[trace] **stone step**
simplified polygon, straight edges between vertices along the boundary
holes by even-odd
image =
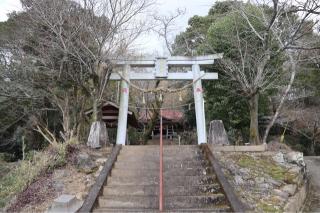
[[[196,165],[194,166],[208,165],[208,161],[204,160],[190,159],[192,160],[178,160],[174,161],[165,159],[163,161],[164,164],[162,165],[166,166],[171,167],[169,166],[174,166],[174,168],[178,167],[175,165],[183,165],[179,167],[190,166]],[[160,163],[159,159],[150,159],[148,160],[142,161],[136,160],[138,161],[134,161],[120,160],[115,163],[115,165],[122,165],[120,164],[128,165],[129,168],[132,165],[146,165],[155,166],[159,167],[159,163]]]
[[[151,146],[125,146],[121,149],[124,150],[136,150],[151,151],[156,150],[154,151],[159,151],[160,149],[159,145],[153,145]],[[163,146],[163,150],[199,150],[200,148],[200,147],[196,145],[192,146],[184,145],[185,146],[171,145],[169,146]]]
[[[159,152],[152,152],[134,151],[123,151],[119,154],[118,158],[122,159],[123,158],[138,158],[159,159]],[[202,155],[203,154],[199,151],[171,151],[165,152],[164,150],[163,157],[164,158],[174,159],[185,158],[197,158],[197,157]]]
[[[201,152],[201,149],[197,146],[164,146],[163,149],[163,154],[173,152],[180,153],[184,153],[188,152],[191,153],[196,152],[194,153]],[[160,148],[161,147],[157,146],[151,148],[144,146],[127,146],[123,147],[120,153],[134,152],[137,153],[158,153],[159,155]]]
[[[159,149],[159,145],[127,145],[122,147],[122,150],[131,149],[150,150],[155,149]],[[199,149],[199,145],[169,145],[165,145],[164,144],[163,149]]]
[[[159,155],[147,154],[139,155],[131,153],[126,153],[128,154],[121,154],[117,157],[117,161],[148,161],[150,160],[159,162]],[[177,155],[173,154],[175,155],[164,155],[163,158],[164,161],[174,161],[193,160],[202,160],[205,158],[200,154],[188,154],[181,156],[183,155]]]
[[[190,176],[205,175],[213,173],[211,167],[192,167],[190,168],[175,168],[171,169],[169,168],[165,168],[163,172],[164,176]],[[153,177],[155,176],[159,176],[159,168],[153,169],[134,169],[128,168],[130,169],[124,168],[113,168],[111,172],[111,176],[141,176],[142,173],[145,176]]]
[[[159,194],[159,185],[140,186],[136,185],[127,186],[117,185],[119,186],[114,185],[116,186],[105,186],[103,190],[103,195],[107,195],[120,196],[129,195],[133,196],[138,195],[140,196],[145,195],[151,195],[155,196]],[[166,187],[164,188],[164,192],[165,196],[171,196],[202,195],[207,195],[210,193],[216,193],[220,191],[221,189],[220,185],[218,183],[214,183],[214,184],[205,185],[193,186],[182,186]]]
[[[144,155],[146,154],[141,155],[133,154],[122,154],[117,157],[117,162],[122,161],[143,162],[148,161],[152,161],[159,162],[160,158],[159,155],[149,154],[151,155]],[[173,161],[198,160],[203,160],[205,159],[202,155],[198,154],[171,154],[167,155],[164,155],[163,158],[164,161],[170,161],[175,162]]]
[[[203,196],[166,196],[164,202],[164,209],[190,208],[210,208],[216,205],[221,205],[225,204],[225,198],[224,194],[218,193],[220,194],[214,194]],[[98,201],[99,207],[118,208],[136,208],[157,209],[159,206],[159,196],[101,196]]]
[[[215,175],[205,176],[201,175],[203,176],[168,176],[164,181],[164,185],[169,187],[176,186],[190,186],[199,185],[212,184],[216,183],[216,177]],[[140,177],[130,177],[116,176],[112,176],[108,179],[106,184],[109,186],[118,185],[144,185],[142,186],[149,185],[155,185],[159,184],[159,177],[150,177],[141,175]]]
[[[198,168],[205,167],[209,166],[209,163],[206,161],[185,161],[181,162],[164,162],[163,166],[164,170],[169,169],[173,169],[184,168],[186,169],[191,168]],[[119,168],[126,169],[124,168],[139,169],[158,169],[159,167],[159,162],[146,161],[142,163],[138,162],[129,162],[117,161],[114,166],[114,168]]]
[[[212,168],[209,163],[204,157],[198,145],[184,146],[164,146],[164,207],[166,212],[223,212],[232,210],[226,205],[227,201],[215,176],[212,172]],[[98,205],[94,212],[158,212],[159,204],[159,145],[146,146],[124,146],[121,151],[113,168],[101,195],[98,199]]]
[[[191,212],[195,213],[222,212],[231,212],[231,208],[227,205],[218,205],[207,209],[203,208],[183,208],[172,210],[164,210],[164,212],[169,213],[178,213]],[[112,208],[100,207],[96,209],[92,212],[108,212],[117,213],[130,212],[149,213],[159,213],[159,210],[157,209],[153,209],[131,208]]]

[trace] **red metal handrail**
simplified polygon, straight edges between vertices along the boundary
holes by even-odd
[[[162,211],[163,211],[163,148],[162,131],[162,111],[160,108],[160,166],[159,183],[159,210]]]

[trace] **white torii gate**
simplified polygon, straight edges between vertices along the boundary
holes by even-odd
[[[112,73],[109,80],[121,80],[121,92],[117,134],[116,144],[121,144],[125,146],[127,125],[127,118],[129,99],[129,84],[130,80],[193,80],[194,84],[193,85],[196,119],[198,144],[205,143],[207,142],[206,132],[205,117],[203,93],[202,84],[201,80],[211,80],[218,79],[218,73],[206,73],[200,70],[200,65],[204,65],[213,64],[215,59],[219,59],[222,58],[223,54],[213,54],[215,55],[197,56],[192,57],[182,56],[174,56],[167,58],[146,59],[138,60],[134,59],[122,60],[117,60],[113,62],[118,66],[123,66],[121,76],[117,73]],[[153,72],[138,73],[131,71],[131,67],[139,67],[144,68],[148,67],[155,68]],[[168,72],[169,67],[188,67],[192,67],[192,71],[182,72]]]

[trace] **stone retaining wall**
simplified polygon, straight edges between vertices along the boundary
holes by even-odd
[[[304,205],[304,203],[305,203],[309,188],[309,182],[307,179],[296,193],[295,195],[290,198],[284,208],[284,212],[300,212]]]

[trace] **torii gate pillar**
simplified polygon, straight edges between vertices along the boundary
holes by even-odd
[[[130,71],[130,67],[131,68],[129,64],[125,64],[122,74],[123,76],[126,80],[122,79],[121,84],[120,106],[119,109],[118,124],[117,133],[116,144],[126,145],[125,144],[127,132],[127,118],[128,114],[129,96],[129,87],[128,83],[130,80],[129,75]]]
[[[199,64],[194,64],[193,66],[192,64],[192,69],[194,82],[193,86],[194,94],[195,112],[196,116],[197,136],[198,140],[198,144],[205,143],[207,143],[206,130],[205,115],[204,106],[204,102],[202,84],[201,79],[199,80],[200,76],[201,78],[200,68]]]

